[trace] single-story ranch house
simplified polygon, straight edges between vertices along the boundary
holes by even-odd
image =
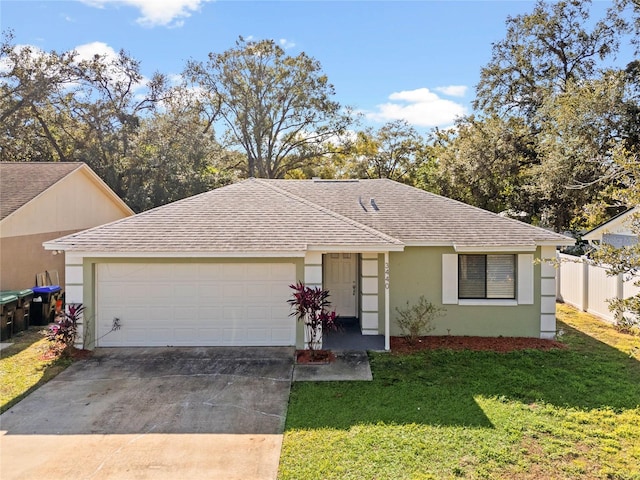
[[[253,178],[101,226],[44,243],[46,249],[66,251],[66,303],[84,303],[86,307],[84,330],[85,346],[249,346],[304,345],[302,325],[289,315],[290,285],[300,281],[329,289],[333,307],[340,316],[358,317],[363,335],[384,335],[387,350],[390,336],[399,335],[395,310],[417,302],[421,296],[447,310],[436,322],[433,335],[515,336],[551,338],[555,335],[555,268],[543,259],[554,259],[556,246],[573,244],[573,239],[389,180],[269,180]]]

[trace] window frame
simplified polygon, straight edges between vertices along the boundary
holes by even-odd
[[[457,299],[463,301],[513,301],[517,299],[518,291],[518,256],[514,254],[499,254],[458,254],[457,277]],[[512,261],[513,275],[512,296],[507,297],[503,296],[488,296],[488,287],[489,267],[490,265],[489,258],[493,256],[500,257],[511,257]],[[461,257],[482,257],[484,260],[484,284],[483,288],[484,296],[460,296],[461,282],[463,279]]]

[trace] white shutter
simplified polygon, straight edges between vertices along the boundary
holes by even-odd
[[[533,254],[520,254],[518,257],[518,264],[517,273],[518,277],[517,288],[517,298],[518,304],[534,304],[534,258]]]
[[[442,304],[458,304],[458,255],[454,254],[442,254]]]

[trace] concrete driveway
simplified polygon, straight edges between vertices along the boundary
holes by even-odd
[[[0,476],[4,479],[60,478],[89,479],[177,479],[272,479],[276,477],[293,367],[293,348],[130,348],[124,349],[97,349],[91,359],[74,363],[61,374],[0,416]]]

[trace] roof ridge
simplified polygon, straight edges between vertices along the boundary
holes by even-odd
[[[356,221],[350,218],[340,214],[330,209],[317,204],[316,203],[285,190],[263,179],[256,178],[252,178],[247,180],[254,181],[271,189],[287,197],[298,201],[302,203],[334,217],[366,232],[375,235],[384,240],[399,245],[403,245],[405,243],[378,230]]]
[[[560,233],[546,229],[542,227],[530,224],[517,219],[499,215],[499,214],[483,208],[473,205],[448,197],[441,195],[409,185],[398,182],[390,181],[394,183],[408,188],[417,190],[425,194],[451,201],[456,203],[464,207],[468,207],[477,211],[512,223],[521,227],[534,229],[552,235],[567,238],[571,238]],[[389,180],[391,179],[384,179]]]

